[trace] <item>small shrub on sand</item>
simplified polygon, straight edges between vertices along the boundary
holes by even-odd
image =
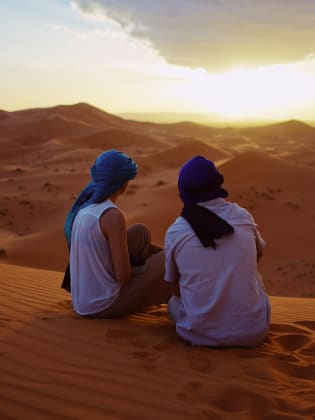
[[[166,185],[166,182],[163,180],[158,180],[155,185],[156,186],[162,186]]]
[[[2,248],[0,248],[0,257],[6,256],[7,254],[6,250]]]
[[[265,198],[269,200],[274,200],[275,198],[269,194],[268,194],[265,192],[261,193],[261,195]]]
[[[126,194],[134,194],[136,192],[137,186],[138,185],[133,184],[129,186],[126,192]]]
[[[31,202],[28,200],[23,199],[23,200],[20,201],[19,204],[24,205],[31,205]]]
[[[285,203],[285,205],[293,209],[298,209],[300,206],[297,204],[290,201],[289,201]]]

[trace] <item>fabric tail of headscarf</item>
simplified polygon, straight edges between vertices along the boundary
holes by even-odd
[[[61,286],[61,288],[65,289],[66,291],[71,292],[70,272],[70,264],[68,263],[65,271],[63,280]]]
[[[185,218],[191,226],[196,235],[199,239],[204,247],[210,247],[216,248],[215,240],[228,235],[234,233],[234,228],[228,223],[223,219],[210,210],[202,206],[192,203],[184,203],[184,206],[182,210],[181,216]]]
[[[74,219],[79,210],[85,205],[88,205],[90,200],[89,200],[93,195],[94,190],[95,188],[92,182],[91,182],[84,188],[75,201],[72,206],[66,218],[65,224],[64,226],[64,230],[69,249],[70,249],[71,237],[72,227]]]
[[[89,183],[83,190],[79,195],[74,203],[71,208],[66,218],[64,227],[64,231],[68,246],[69,251],[70,253],[71,239],[72,227],[75,217],[78,212],[83,206],[88,204],[90,199],[94,192],[93,183]],[[70,264],[68,263],[65,271],[64,276],[61,287],[71,293],[70,276]]]

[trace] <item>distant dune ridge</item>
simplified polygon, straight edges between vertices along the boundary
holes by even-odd
[[[169,148],[158,153],[154,157],[154,163],[161,167],[172,168],[178,170],[183,163],[188,160],[191,156],[201,155],[210,159],[214,161],[218,161],[230,157],[230,154],[224,151],[217,148],[211,146],[201,141],[193,139],[183,139],[183,143],[171,148]],[[148,155],[147,160],[151,161],[152,159]]]
[[[161,124],[128,120],[107,113],[88,104],[80,104],[24,110],[13,112],[0,111],[0,275],[2,292],[0,297],[1,379],[0,417],[7,418],[128,418],[160,419],[220,418],[269,419],[282,418],[303,419],[314,418],[315,344],[315,259],[314,248],[315,226],[315,127],[295,120],[254,127],[211,127],[189,122]],[[178,196],[177,177],[179,168],[188,158],[199,154],[215,161],[224,175],[229,200],[237,202],[252,213],[267,244],[265,255],[259,264],[268,294],[272,295],[273,313],[269,340],[256,350],[238,349],[219,350],[187,347],[176,335],[163,306],[120,320],[82,320],[73,313],[69,295],[59,288],[68,257],[63,231],[65,217],[75,197],[89,181],[89,168],[96,156],[106,148],[116,148],[131,155],[139,164],[139,173],[118,203],[125,213],[129,224],[141,221],[150,227],[154,241],[162,244],[167,227],[179,214],[182,204]]]

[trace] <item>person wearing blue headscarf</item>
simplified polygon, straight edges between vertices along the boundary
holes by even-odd
[[[79,210],[94,203],[101,202],[115,192],[122,188],[126,182],[132,179],[136,176],[138,169],[136,162],[125,154],[115,150],[109,150],[98,156],[94,164],[90,169],[91,182],[84,188],[77,198],[70,210],[67,216],[64,228],[65,233],[69,249],[70,249],[72,227],[74,219]]]
[[[199,345],[219,347],[234,346],[254,347],[263,342],[269,326],[270,314],[270,306],[257,265],[265,244],[250,213],[239,205],[225,200],[228,195],[227,190],[223,188],[224,178],[213,162],[202,156],[195,156],[186,162],[180,169],[178,179],[178,188],[183,207],[181,214],[167,230],[165,240],[165,281],[173,285],[174,294],[168,304],[169,316],[175,324],[177,333],[184,339],[193,345]]]
[[[137,163],[126,154],[113,149],[106,151],[98,156],[90,169],[91,182],[84,188],[75,201],[66,218],[64,229],[70,255],[62,286],[66,290],[70,291],[74,310],[82,316],[95,317],[113,317],[125,315],[138,311],[149,305],[162,303],[166,303],[170,295],[170,287],[166,287],[163,280],[164,268],[164,253],[162,249],[152,244],[150,232],[147,226],[139,223],[127,229],[125,216],[116,203],[117,199],[127,190],[129,182],[134,179],[138,171]]]

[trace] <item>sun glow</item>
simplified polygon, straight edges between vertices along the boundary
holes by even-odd
[[[186,94],[190,101],[201,112],[216,112],[227,118],[236,119],[252,118],[264,116],[277,118],[284,114],[292,112],[299,106],[303,107],[307,104],[312,105],[315,92],[314,80],[315,60],[307,60],[297,63],[260,67],[251,69],[245,68],[237,68],[221,74],[210,74],[204,71],[195,71],[186,82]]]

